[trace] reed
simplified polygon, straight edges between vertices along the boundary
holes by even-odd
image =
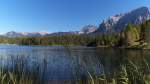
[[[10,60],[12,61],[9,61],[11,65],[8,64],[4,65],[1,64],[0,67],[0,84],[40,84],[44,83],[44,79],[43,78],[42,79],[40,75],[44,73],[39,70],[41,70],[40,65],[39,63],[34,63],[34,66],[32,66],[32,69],[28,67],[30,66],[27,64],[27,59],[22,56],[19,56],[15,58],[12,57]]]
[[[107,73],[106,73],[105,69],[102,69],[104,71],[100,71],[104,73],[100,74],[96,74],[93,72],[88,71],[86,72],[87,74],[80,79],[78,79],[78,78],[72,81],[73,80],[66,82],[67,81],[59,83],[61,84],[69,84],[73,83],[78,84],[150,84],[150,71],[149,64],[146,59],[142,59],[142,61],[138,64],[130,60],[126,60],[118,66],[114,72],[110,73],[111,77],[107,75],[109,74]],[[11,58],[12,67],[6,66],[0,66],[0,84],[53,84],[53,83],[45,81],[44,73],[47,71],[41,71],[41,69],[45,69],[46,68],[47,62],[44,58],[42,61],[44,62],[40,62],[44,66],[40,67],[42,66],[38,63],[33,63],[32,69],[28,68],[30,66],[26,63],[27,59],[20,56],[16,57],[18,58]],[[58,82],[54,83],[57,84]],[[102,67],[104,68],[104,66]]]
[[[107,77],[106,73],[101,75],[102,76],[97,76],[89,72],[87,72],[89,77],[87,80],[91,82],[88,82],[88,84],[150,84],[150,70],[148,62],[144,59],[143,59],[141,63],[141,65],[138,65],[134,63],[134,62],[130,60],[126,60],[125,62],[120,65],[114,73],[115,74],[111,74],[113,75],[112,77],[114,78],[111,78]],[[145,70],[146,68],[146,72]],[[82,84],[84,84],[83,82]]]

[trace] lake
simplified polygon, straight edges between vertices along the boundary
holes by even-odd
[[[146,74],[148,72],[150,61],[150,54],[149,50],[133,50],[125,49],[105,48],[97,48],[91,47],[73,46],[68,47],[58,46],[26,46],[6,45],[0,45],[0,66],[5,67],[5,68],[14,70],[16,65],[21,67],[25,70],[37,72],[35,71],[38,70],[38,76],[45,80],[49,81],[50,80],[76,80],[81,79],[85,76],[88,76],[88,72],[89,73],[96,75],[100,75],[105,74],[110,77],[115,73],[120,65],[125,65],[131,62],[139,68]]]

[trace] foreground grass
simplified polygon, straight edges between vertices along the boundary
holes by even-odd
[[[107,77],[106,74],[102,74],[101,76],[97,76],[91,73],[91,75],[88,71],[89,76],[88,78],[88,82],[86,83],[81,83],[84,84],[150,84],[150,69],[148,64],[146,60],[143,60],[143,62],[140,66],[133,63],[132,61],[128,60],[127,61],[125,64],[121,64],[117,69],[112,75],[113,75],[112,78]]]
[[[109,73],[109,75],[104,71],[106,70],[102,71],[105,73],[99,75],[92,73],[88,71],[86,72],[87,74],[79,79],[71,81],[60,81],[62,82],[55,80],[57,81],[52,81],[46,82],[44,79],[44,75],[42,76],[40,72],[41,72],[39,66],[41,65],[35,63],[34,68],[31,70],[24,66],[27,66],[24,61],[20,59],[13,63],[14,68],[9,68],[9,69],[2,67],[0,67],[0,84],[150,84],[150,68],[148,63],[144,58],[141,63],[137,64],[130,60],[126,60],[119,65],[113,73]],[[45,61],[43,65],[47,65],[45,63]]]
[[[147,69],[145,73],[144,71],[146,70],[141,70],[141,67],[136,66],[132,61],[128,61],[128,63],[124,65],[120,65],[116,71],[111,75],[113,75],[112,77],[114,78],[109,78],[105,75],[107,74],[102,74],[99,76],[93,74],[89,72],[87,72],[88,76],[85,78],[80,80],[76,80],[76,84],[150,84],[150,77],[149,66],[145,61],[145,65],[142,65],[147,67]],[[34,77],[35,74],[31,73],[30,74],[28,73],[29,74],[22,72],[13,72],[2,69],[0,71],[0,84],[44,84],[44,81],[39,81],[39,79],[35,78]],[[56,84],[70,84],[72,83],[66,82],[62,83],[56,82]],[[47,84],[51,84],[53,83],[49,83]]]
[[[4,59],[0,58],[1,59],[0,64],[0,84],[42,84],[42,83],[44,84],[45,82],[43,78],[42,79],[41,74],[45,73],[43,72],[39,71],[41,70],[40,65],[39,63],[35,63],[31,66],[33,67],[29,67],[29,63],[26,63],[28,59],[26,58],[28,57],[22,56],[17,56],[19,57],[15,56],[17,57],[12,56],[12,58],[10,55],[10,58],[9,63],[11,64],[7,64],[2,62],[2,60]],[[43,61],[42,65],[46,65]]]

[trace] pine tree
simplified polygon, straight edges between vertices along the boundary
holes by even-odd
[[[131,46],[129,45],[134,45],[134,43],[140,39],[140,37],[139,33],[137,29],[134,25],[130,24],[128,24],[125,29],[124,33],[125,37],[125,41],[126,45]]]
[[[140,32],[141,36],[140,34],[141,41],[142,40],[147,43],[150,43],[150,20],[145,22],[141,25],[141,34]]]

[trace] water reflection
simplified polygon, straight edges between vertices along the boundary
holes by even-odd
[[[101,48],[95,48],[79,47],[81,46],[75,47],[65,47],[59,46],[47,47],[19,46],[2,46],[1,44],[0,48],[0,52],[1,66],[7,68],[14,70],[15,70],[16,66],[21,67],[22,70],[26,70],[30,72],[38,72],[37,76],[39,76],[41,80],[74,80],[81,79],[89,75],[88,72],[95,75],[99,75],[106,74],[107,77],[112,78],[122,65],[127,67],[126,68],[134,69],[138,68],[139,69],[141,73],[146,74],[144,73],[149,73],[150,55],[149,50],[131,50],[121,49]],[[132,67],[129,65],[138,66],[136,67]]]

